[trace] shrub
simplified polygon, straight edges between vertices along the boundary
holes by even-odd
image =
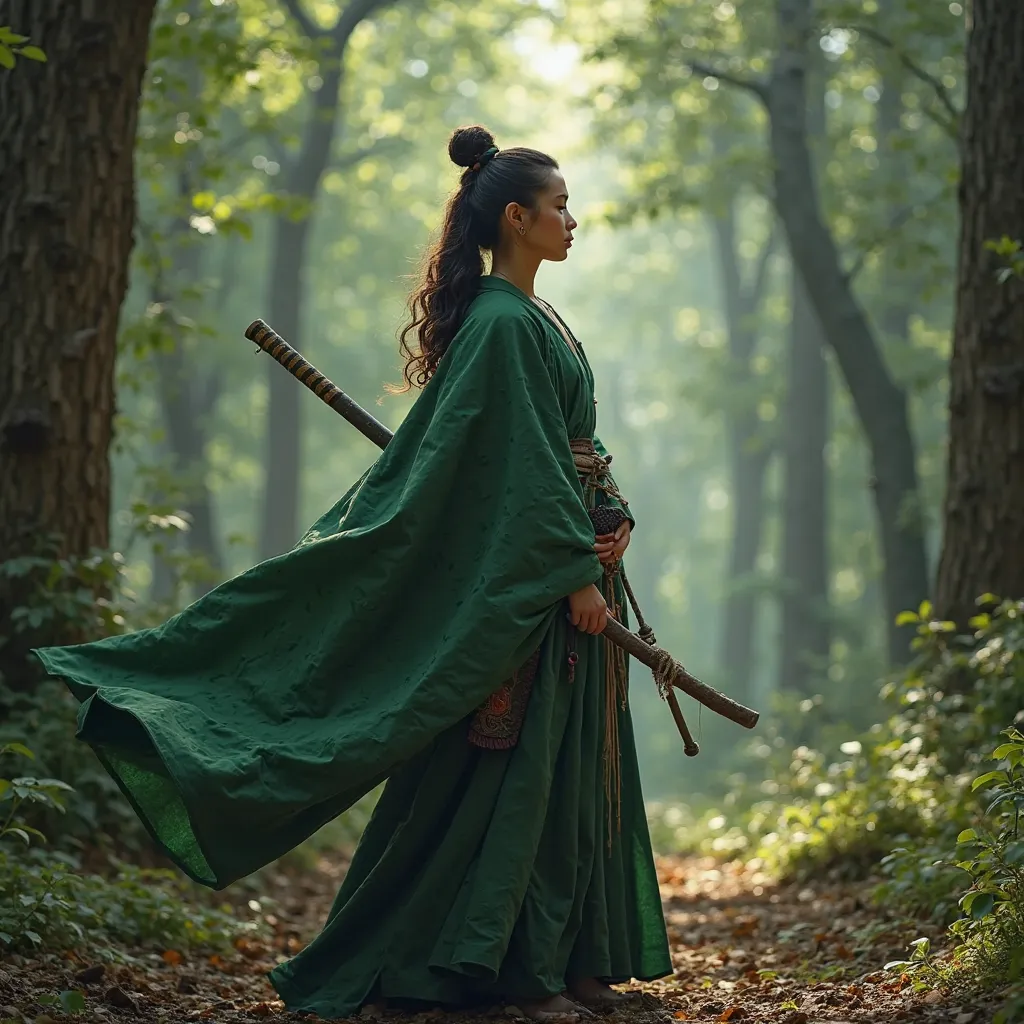
[[[19,775],[12,778],[0,777],[0,933],[0,948],[10,951],[63,950],[87,940],[93,949],[113,955],[114,944],[164,948],[227,947],[237,935],[260,928],[258,922],[240,922],[229,909],[192,906],[186,898],[186,886],[175,872],[120,866],[114,879],[82,874],[77,858],[68,853],[44,850],[36,841],[46,841],[43,833],[23,820],[24,810],[38,804],[53,812],[63,813],[65,800],[75,790],[60,780]],[[32,751],[21,743],[9,743],[0,749],[0,758],[34,759]]]

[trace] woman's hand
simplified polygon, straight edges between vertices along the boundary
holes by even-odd
[[[607,534],[598,536],[594,547],[601,562],[606,563],[620,560],[629,545],[631,530],[631,523],[626,519],[617,529],[614,534]]]
[[[597,634],[603,631],[607,623],[608,613],[606,601],[596,585],[592,584],[569,595],[568,599],[572,624],[581,631],[591,634]]]

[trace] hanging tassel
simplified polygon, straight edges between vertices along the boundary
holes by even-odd
[[[610,854],[615,834],[621,834],[621,756],[619,732],[619,713],[626,710],[627,703],[628,669],[624,652],[606,639],[605,647],[605,723],[603,753],[604,783],[606,802],[606,816],[608,832],[607,845]],[[604,595],[611,615],[621,622],[622,609],[617,599],[613,576],[606,576],[604,580]]]

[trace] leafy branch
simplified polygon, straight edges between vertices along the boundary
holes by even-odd
[[[0,68],[13,69],[16,64],[16,56],[39,62],[46,62],[47,58],[43,50],[34,45],[28,44],[29,37],[14,33],[9,26],[0,26]]]

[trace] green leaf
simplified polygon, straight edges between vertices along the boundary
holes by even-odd
[[[21,47],[16,51],[21,57],[40,62],[46,62],[47,58],[43,50],[38,47],[33,45]]]
[[[70,1014],[78,1013],[84,1010],[86,1006],[86,1000],[83,992],[79,990],[65,990],[60,993],[59,998],[61,1004],[66,1012]]]
[[[975,920],[979,920],[988,915],[994,907],[995,897],[993,893],[973,891],[967,894],[961,901],[961,905],[965,913]]]
[[[912,611],[903,611],[896,616],[895,623],[896,626],[902,626],[919,622],[920,618],[918,614]]]
[[[977,839],[977,832],[972,828],[968,828],[959,833],[957,837],[957,842],[960,843],[966,842]]]
[[[1006,863],[1012,865],[1018,865],[1024,863],[1024,841],[1017,840],[1008,844],[1005,851],[1004,856]]]
[[[0,42],[0,66],[10,69],[15,68],[15,58],[12,50]]]
[[[1024,744],[1014,743],[1011,742],[1002,744],[993,751],[990,758],[992,760],[1001,760],[1009,756],[1015,752],[1024,752]]]
[[[34,931],[30,930],[25,930],[24,935],[27,938],[36,945],[42,945],[42,939],[40,935]]]
[[[27,42],[28,37],[14,33],[9,26],[0,26],[0,43],[18,44],[19,43]]]
[[[997,780],[1003,782],[1009,781],[1005,771],[993,771],[984,774],[975,779],[972,784],[972,791],[975,791],[981,787],[993,781]]]
[[[33,759],[36,757],[31,750],[23,744],[18,742],[13,742],[0,747],[0,754],[10,753]]]
[[[3,835],[10,835],[12,834],[23,840],[26,845],[30,844],[30,838],[27,832],[20,828],[11,828]]]

